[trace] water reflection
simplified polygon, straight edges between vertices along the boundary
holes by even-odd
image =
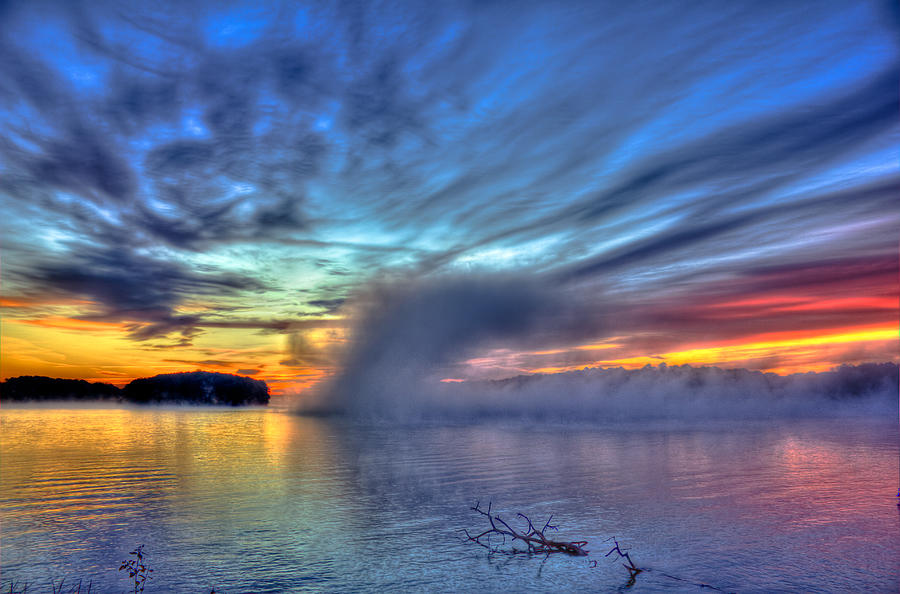
[[[263,411],[187,409],[87,410],[2,410],[0,497],[3,578],[45,584],[48,576],[86,578],[117,588],[116,562],[135,545],[145,543],[157,590],[293,591],[308,588],[349,591],[370,589],[452,591],[478,589],[619,588],[625,575],[607,564],[591,570],[585,561],[552,558],[540,570],[527,559],[495,563],[460,540],[458,530],[479,522],[468,508],[478,499],[543,520],[552,513],[561,526],[559,537],[589,541],[596,557],[602,557],[604,539],[614,535],[633,546],[636,562],[740,591],[828,587],[877,590],[894,585],[900,554],[897,514],[892,499],[896,483],[896,429],[884,424],[817,422],[686,427],[485,425],[417,427],[366,426]],[[673,586],[651,573],[640,577],[634,589],[652,591]]]

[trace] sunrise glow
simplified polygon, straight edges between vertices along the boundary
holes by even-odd
[[[277,10],[204,9],[167,27],[144,25],[168,20],[146,6],[127,16],[99,5],[81,12],[11,8],[4,38],[0,151],[2,378],[36,374],[124,384],[138,376],[199,369],[263,378],[276,394],[302,392],[349,369],[379,363],[437,380],[490,379],[595,367],[673,364],[732,366],[785,374],[874,361],[897,361],[898,285],[897,46],[880,10],[865,3],[813,14],[720,8],[717,18],[744,24],[740,36],[721,35],[704,12],[690,17],[663,5],[636,15],[642,31],[662,27],[675,37],[609,55],[597,32],[619,16],[590,12],[598,27],[550,6],[525,26],[509,26],[510,13],[484,8],[478,17],[448,4],[426,34],[409,11],[365,17],[373,36],[364,44],[338,11],[312,7],[286,19]]]

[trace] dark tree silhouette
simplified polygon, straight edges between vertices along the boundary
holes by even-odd
[[[21,401],[28,400],[102,400],[121,399],[121,391],[118,387],[104,383],[90,383],[84,380],[64,379],[41,376],[21,376],[8,379],[0,384],[0,399]]]
[[[236,406],[241,405],[266,405],[269,400],[269,389],[265,382],[246,377],[228,374],[197,371],[191,372],[158,375],[150,378],[137,379],[125,386],[123,393],[126,400],[136,403],[148,403],[171,402]]]
[[[136,403],[182,403],[239,406],[244,405],[267,405],[269,400],[269,390],[265,381],[229,374],[196,371],[192,372],[159,375],[149,378],[136,379],[122,389],[109,384],[88,382],[84,380],[59,379],[40,376],[24,376],[8,379],[0,384],[0,399],[14,401],[85,400],[112,400]]]

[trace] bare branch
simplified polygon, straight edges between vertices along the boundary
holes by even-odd
[[[464,530],[468,541],[474,542],[494,553],[513,554],[523,553],[528,554],[540,554],[563,553],[574,556],[588,556],[588,551],[584,549],[587,541],[560,541],[552,540],[546,537],[545,531],[549,529],[557,530],[557,526],[550,525],[551,516],[540,530],[536,528],[530,518],[524,514],[518,512],[517,517],[524,519],[527,524],[527,530],[521,531],[515,529],[498,515],[492,512],[492,505],[490,501],[487,511],[480,508],[480,503],[476,502],[472,510],[488,518],[491,528],[474,537]],[[510,537],[510,547],[505,549],[490,545],[490,537],[496,534],[502,537],[502,544],[506,545],[506,537]],[[516,548],[514,543],[518,540],[525,544],[526,549],[522,550]]]
[[[621,549],[619,543],[613,536],[612,538],[614,545],[612,549],[606,553],[605,557],[608,557],[614,553],[616,553],[618,559],[625,559],[623,566],[629,571],[630,579],[627,586],[633,585],[635,581],[635,577],[644,570],[642,568],[638,568],[631,559],[629,553]]]

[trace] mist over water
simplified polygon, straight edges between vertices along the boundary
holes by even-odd
[[[579,304],[566,300],[556,286],[553,296],[539,280],[511,277],[489,279],[470,276],[412,285],[382,283],[358,299],[356,315],[359,321],[339,372],[299,407],[299,412],[344,414],[352,417],[403,420],[429,419],[474,420],[495,417],[521,417],[547,420],[592,422],[642,420],[758,419],[790,417],[896,416],[898,412],[898,366],[892,362],[840,367],[828,372],[780,375],[744,369],[661,365],[639,369],[598,368],[548,375],[526,375],[500,380],[441,383],[458,362],[480,350],[500,346],[523,348],[537,348],[548,329],[573,339],[586,338],[600,323],[579,315]]]
[[[504,380],[428,385],[419,383],[391,394],[382,387],[374,386],[371,392],[364,390],[347,395],[342,401],[343,407],[329,411],[357,417],[403,420],[427,419],[472,420],[500,417],[521,417],[539,420],[597,422],[611,421],[741,419],[865,416],[892,418],[898,415],[898,369],[896,364],[883,363],[841,367],[829,372],[798,374],[784,376],[741,369],[727,370],[714,367],[664,366],[639,369],[594,369],[549,375],[521,376]]]
[[[358,295],[349,308],[357,321],[351,337],[351,346],[344,356],[338,374],[318,390],[309,406],[323,410],[367,414],[405,415],[420,409],[421,395],[427,386],[437,383],[454,363],[480,347],[494,344],[520,342],[535,336],[562,306],[562,299],[546,290],[534,279],[496,275],[446,278],[429,282],[382,282],[369,287]]]

